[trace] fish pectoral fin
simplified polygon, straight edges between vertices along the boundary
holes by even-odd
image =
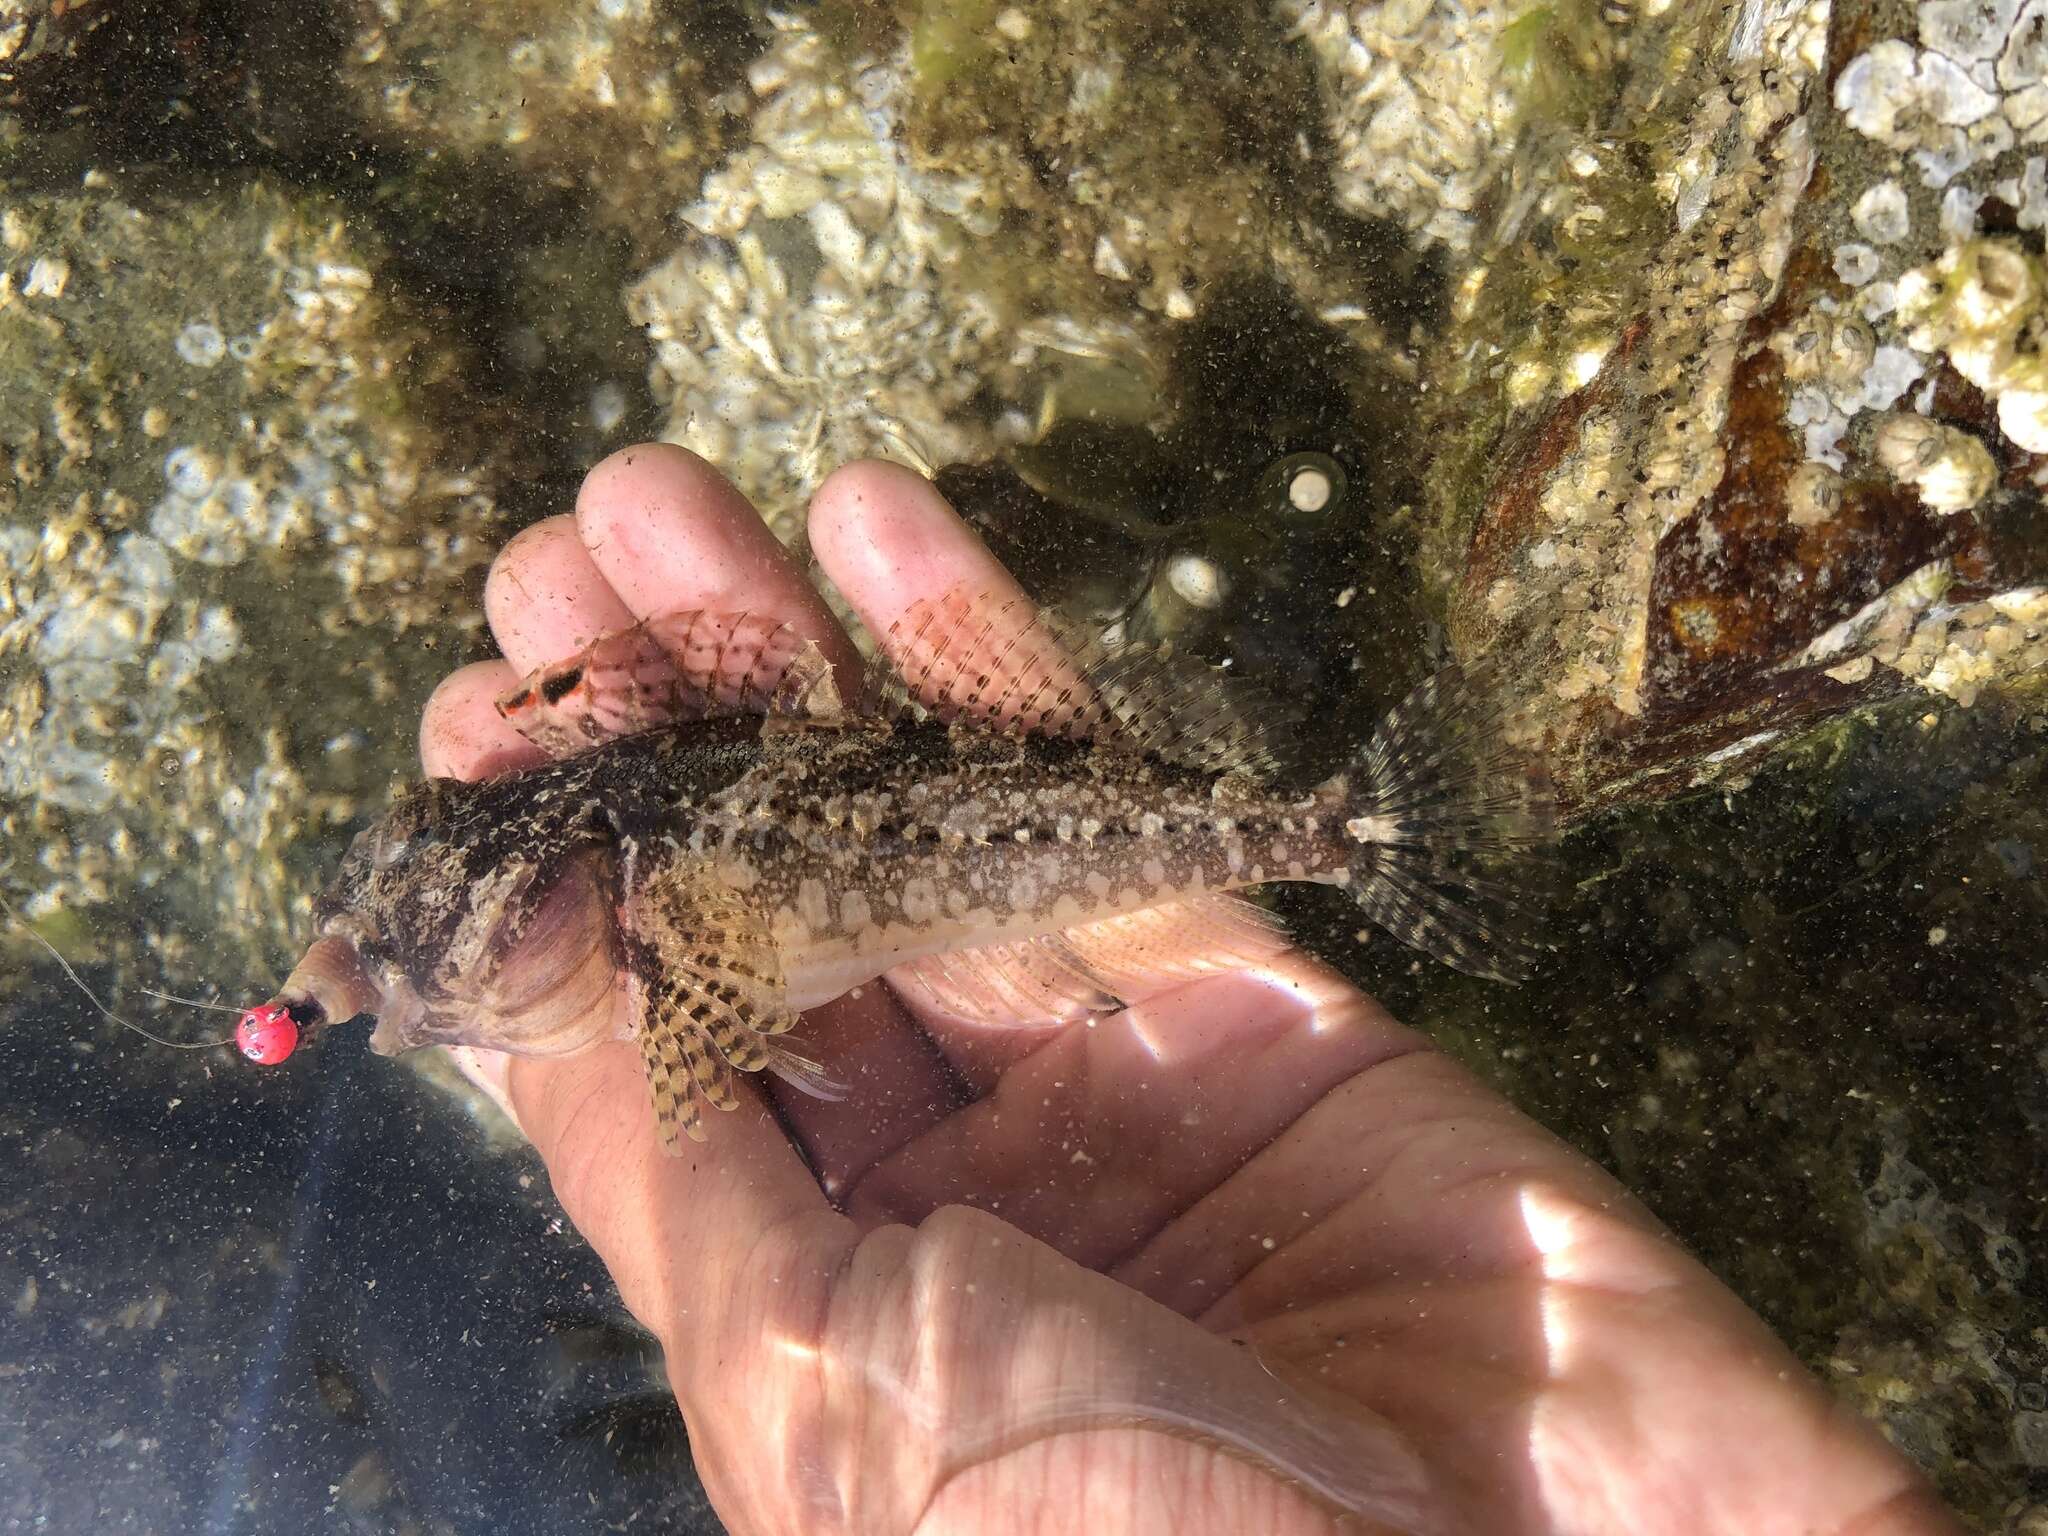
[[[881,639],[891,668],[876,668],[856,712],[891,719],[907,714],[968,721],[1002,731],[1080,741],[1113,740],[1182,766],[1219,774],[1241,769],[1261,778],[1280,772],[1292,711],[1168,642],[1133,641],[1063,619],[1017,596],[961,588],[909,605]]]
[[[818,1064],[780,1040],[800,1019],[788,1003],[779,946],[746,905],[742,894],[705,867],[678,864],[650,878],[627,898],[622,915],[634,1028],[641,1045],[664,1150],[679,1156],[683,1137],[704,1140],[703,1106],[727,1111],[738,1105],[737,1074],[768,1070],[815,1097],[838,1098],[845,1089]]]
[[[601,638],[565,660],[537,669],[498,701],[499,714],[550,756],[563,757],[604,741],[660,728],[678,721],[751,714],[836,720],[843,711],[830,664],[816,644],[785,623],[760,614],[679,610]]]
[[[1290,941],[1279,922],[1257,906],[1236,897],[1204,894],[1018,941],[934,955],[890,970],[889,982],[940,1011],[971,1022],[1018,1027],[1063,1023],[1142,1001],[1179,983],[1254,965],[1287,949]]]

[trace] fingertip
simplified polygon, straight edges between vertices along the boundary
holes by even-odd
[[[674,608],[681,593],[690,606],[719,608],[721,599],[747,583],[761,566],[787,558],[746,498],[710,462],[674,444],[650,443],[623,449],[591,469],[578,494],[575,518],[585,549],[636,613],[645,618]]]
[[[645,619],[681,609],[772,614],[818,644],[833,664],[857,676],[858,656],[821,598],[747,499],[706,460],[676,445],[655,442],[619,451],[600,463],[588,474],[577,500],[576,524],[591,560],[635,614]]]
[[[605,518],[638,515],[663,510],[682,498],[710,497],[735,502],[751,514],[751,505],[709,461],[680,445],[657,441],[638,443],[615,451],[594,465],[586,474],[578,493],[576,515],[587,534],[603,530]]]
[[[512,539],[494,561],[485,584],[485,612],[500,649],[521,674],[571,655],[600,636],[632,626],[633,614],[590,558],[573,515],[563,514],[537,521]]]
[[[420,757],[428,776],[473,781],[543,761],[545,756],[497,713],[496,701],[521,676],[508,661],[492,660],[471,664],[446,677],[431,695],[423,711],[420,732]]]
[[[812,499],[808,527],[812,549],[821,566],[871,628],[882,634],[912,603],[957,589],[1021,599],[1022,589],[928,479],[900,465],[870,459],[843,466],[828,477]]]

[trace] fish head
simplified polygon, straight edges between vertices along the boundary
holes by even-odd
[[[373,1049],[389,1056],[430,1044],[464,1044],[530,1055],[563,1055],[616,1032],[614,986],[619,970],[610,860],[606,851],[550,839],[507,815],[483,787],[431,780],[407,792],[355,838],[330,885],[315,902],[317,935],[271,1005],[287,1010],[301,1030],[374,1013]]]

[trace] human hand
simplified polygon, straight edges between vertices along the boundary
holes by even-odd
[[[1259,970],[1193,982],[1108,1018],[1030,1031],[963,1024],[879,985],[809,1012],[800,1039],[852,1092],[828,1104],[761,1082],[679,1159],[661,1152],[637,1051],[623,1042],[552,1062],[468,1055],[540,1150],[564,1207],[610,1268],[629,1307],[661,1338],[702,1476],[723,1518],[740,1532],[1262,1531],[1933,1532],[1954,1529],[1907,1463],[1823,1393],[1761,1325],[1602,1172],[1529,1122],[1332,973],[1292,951]],[[648,615],[683,608],[765,611],[798,626],[850,677],[860,663],[826,607],[731,486],[682,449],[653,445],[614,455],[586,480],[575,513],[536,525],[501,553],[487,588],[487,615],[507,659],[458,671],[427,706],[421,749],[428,772],[474,779],[537,759],[491,704],[520,675]],[[833,475],[813,501],[810,539],[824,570],[876,634],[923,595],[1015,586],[924,480],[886,464],[858,464]]]

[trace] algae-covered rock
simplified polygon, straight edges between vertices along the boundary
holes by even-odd
[[[425,328],[381,277],[380,252],[327,201],[260,180],[225,183],[194,197],[177,183],[122,191],[102,179],[85,191],[12,197],[0,211],[0,440],[12,471],[0,496],[0,775],[9,884],[33,919],[59,920],[76,953],[104,956],[139,940],[182,976],[204,950],[210,979],[263,953],[303,917],[321,852],[413,756],[412,719],[426,687],[481,630],[475,579],[503,535],[493,500],[503,452],[465,392],[466,350]]]
[[[1830,715],[1914,685],[1968,704],[1987,683],[2035,680],[2048,658],[2032,415],[2038,395],[2028,325],[2040,302],[2033,257],[1991,225],[2028,216],[2027,69],[2006,59],[2023,29],[1994,6],[1962,30],[1945,8],[1693,5],[1607,20],[1613,66],[1560,124],[1525,101],[1517,165],[1502,177],[1494,218],[1460,283],[1457,321],[1437,354],[1442,458],[1429,512],[1433,574],[1462,649],[1504,652],[1540,699],[1541,727],[1569,797],[1584,805],[1663,792],[1737,771]],[[1935,39],[1952,55],[1884,35],[1898,30]]]

